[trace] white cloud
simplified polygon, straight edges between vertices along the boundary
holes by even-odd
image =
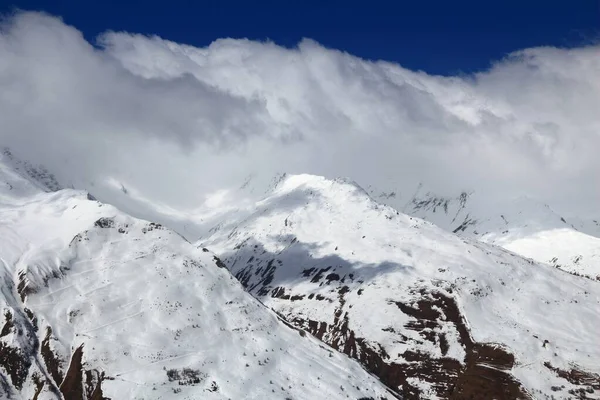
[[[330,176],[349,176],[361,183],[385,187],[396,185],[410,192],[419,180],[438,191],[450,194],[474,188],[492,197],[530,194],[574,213],[595,206],[600,199],[600,115],[600,45],[574,49],[539,48],[520,51],[478,75],[447,78],[411,71],[392,63],[366,61],[304,39],[294,50],[268,43],[223,39],[201,49],[157,38],[125,33],[105,33],[99,40],[100,48],[87,43],[77,30],[52,17],[35,13],[21,13],[4,20],[0,37],[0,141],[26,157],[49,165],[59,176],[78,185],[100,184],[109,177],[132,187],[146,197],[174,207],[194,208],[208,193],[242,182],[249,173],[270,174],[276,171],[307,172]]]

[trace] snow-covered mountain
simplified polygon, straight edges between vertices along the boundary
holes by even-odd
[[[485,199],[477,192],[463,192],[453,197],[439,196],[420,185],[414,190],[407,191],[393,190],[383,191],[373,187],[366,188],[370,195],[379,202],[389,205],[407,214],[427,220],[444,229],[463,237],[473,238],[486,243],[495,244],[524,256],[591,279],[600,280],[600,224],[593,218],[583,219],[564,218],[549,205],[532,198],[524,197],[492,203]]]
[[[408,197],[361,188],[355,182],[304,175],[251,176],[237,188],[217,193],[191,213],[168,209],[122,189],[102,198],[143,218],[161,222],[191,240],[202,236],[196,246],[160,225],[137,220],[83,192],[67,189],[45,168],[17,159],[8,149],[2,156],[2,223],[4,278],[5,319],[1,341],[8,354],[34,354],[38,357],[4,357],[4,392],[31,398],[40,387],[39,399],[57,397],[72,361],[81,357],[86,382],[76,388],[92,399],[99,387],[106,397],[151,398],[209,396],[217,398],[391,398],[395,396],[354,363],[311,339],[307,332],[353,358],[405,398],[598,398],[600,387],[596,326],[600,326],[600,297],[594,260],[598,246],[593,225],[566,220],[547,206],[528,199],[481,209],[470,192],[451,199],[417,191]],[[211,251],[215,251],[251,294],[280,315],[276,317],[239,288]],[[497,246],[557,267],[553,268],[522,258]],[[297,378],[294,369],[316,371]],[[14,379],[24,379],[19,390]],[[284,326],[288,321],[298,332]]]
[[[374,200],[367,192],[351,181],[326,179],[308,175],[298,175],[283,179],[271,193],[251,207],[242,208],[208,237],[197,244],[215,251],[247,290],[299,328],[305,329],[328,344],[358,360],[385,383],[409,398],[600,398],[598,327],[600,323],[600,287],[598,283],[522,257],[499,247],[456,235],[421,219],[403,214]]]
[[[3,154],[0,164],[0,397],[4,399],[244,399],[389,399],[395,396],[356,362],[326,346],[302,330],[292,327],[243,290],[214,254],[205,249],[198,249],[182,237],[158,224],[133,218],[108,205],[96,201],[84,192],[68,189],[47,193],[45,184],[23,177],[31,168],[16,170],[9,155]]]

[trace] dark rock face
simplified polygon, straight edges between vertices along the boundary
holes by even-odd
[[[64,360],[52,350],[52,327],[47,326],[40,331],[37,317],[33,311],[23,306],[23,300],[30,291],[26,293],[24,274],[20,274],[18,279],[22,281],[16,284],[11,277],[4,277],[1,287],[9,306],[4,315],[4,323],[0,325],[0,394],[6,394],[9,398],[26,387],[34,388],[34,400],[38,398],[43,389],[49,390],[56,398],[98,400],[107,400],[102,396],[101,383],[104,379],[104,375],[94,370],[85,370],[82,365],[83,351],[83,345],[76,349],[73,354],[66,373]],[[84,379],[84,375],[96,376],[96,379]],[[56,278],[52,276],[46,279]]]
[[[428,354],[408,351],[401,355],[407,363],[388,363],[389,356],[382,347],[374,345],[364,338],[358,338],[349,327],[347,315],[341,316],[340,308],[336,311],[334,324],[329,326],[324,322],[295,318],[291,321],[338,350],[360,361],[366,369],[378,376],[386,385],[399,391],[403,399],[419,399],[423,397],[419,389],[411,384],[409,378],[417,378],[431,384],[437,396],[450,399],[472,399],[485,398],[508,399],[530,399],[523,386],[509,373],[514,364],[514,356],[500,346],[492,344],[473,342],[464,319],[459,310],[454,299],[440,292],[428,293],[423,291],[418,293],[424,297],[417,299],[418,308],[401,303],[395,303],[404,313],[414,318],[404,328],[420,332],[423,338],[437,344],[444,356],[447,352],[447,340],[443,334],[435,335],[431,333],[441,320],[452,322],[459,333],[460,341],[467,354],[464,361],[447,357],[435,358]],[[343,298],[344,289],[339,292]]]
[[[52,331],[51,327],[47,327],[46,334],[44,339],[41,344],[41,355],[49,373],[56,384],[60,384],[63,380],[64,374],[61,368],[63,363],[54,353],[51,349],[50,342]]]
[[[440,350],[432,353],[408,350],[391,358],[383,346],[369,338],[359,337],[347,312],[354,305],[348,303],[348,294],[362,295],[368,285],[353,271],[343,266],[313,264],[304,268],[288,267],[276,255],[264,253],[260,248],[248,246],[244,242],[238,249],[250,248],[252,256],[244,254],[224,260],[230,265],[237,263],[236,268],[232,268],[236,276],[249,292],[260,298],[286,302],[311,301],[318,309],[320,301],[335,305],[332,317],[325,320],[310,319],[290,311],[283,313],[282,317],[295,327],[307,331],[333,348],[357,360],[370,372],[376,375],[402,399],[419,399],[427,397],[420,385],[415,385],[415,380],[426,384],[439,398],[452,399],[530,399],[531,397],[510,372],[516,360],[509,351],[499,344],[475,342],[472,338],[465,318],[462,314],[450,289],[418,287],[410,289],[410,300],[399,301],[390,299],[389,304],[395,305],[409,320],[403,327],[389,326],[381,329],[392,334],[409,348],[419,349],[418,342],[428,342]],[[286,279],[297,279],[320,289],[321,293],[300,293],[280,279],[277,273],[278,268],[284,268]],[[450,356],[450,340],[456,345],[457,339],[465,354],[464,359],[457,359]],[[447,337],[447,328],[455,331],[452,338]],[[296,276],[290,277],[288,271],[298,271]],[[282,306],[282,310],[293,310],[293,307]]]
[[[84,387],[82,365],[83,349],[83,345],[79,346],[73,354],[66,374],[59,388],[64,397],[73,400],[84,400],[83,385]]]
[[[217,256],[213,256],[213,259],[216,265],[220,268],[226,268],[226,266]]]
[[[21,390],[27,377],[31,362],[27,356],[21,348],[9,345],[0,340],[0,366],[7,372],[11,382],[17,390]],[[12,313],[7,311],[5,315],[5,322],[0,333],[0,338],[8,335],[12,333],[17,335],[22,334],[15,326]]]
[[[7,313],[5,323],[1,331],[0,338],[12,333],[21,336],[29,337],[22,342],[38,349],[41,356],[41,367],[48,372],[48,376],[44,377],[35,372],[30,375],[31,366],[36,360],[36,352],[29,348],[22,348],[18,346],[10,346],[0,340],[0,385],[1,393],[10,393],[13,386],[18,392],[27,385],[32,384],[36,389],[33,399],[37,399],[42,389],[47,387],[57,395],[59,391],[65,399],[82,400],[86,399],[93,400],[107,400],[102,394],[101,384],[105,377],[94,370],[85,370],[82,365],[83,345],[76,349],[72,356],[66,374],[63,373],[64,362],[52,351],[50,344],[52,329],[47,327],[44,339],[40,342],[31,330],[17,328],[14,323],[12,313]],[[8,373],[7,377],[2,376],[2,369]],[[34,319],[33,312],[29,311]]]
[[[113,228],[115,225],[115,223],[113,219],[111,218],[99,218],[94,224],[95,227],[104,228]]]

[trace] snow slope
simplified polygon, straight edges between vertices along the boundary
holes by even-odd
[[[245,291],[210,251],[196,248],[179,235],[159,225],[129,217],[115,208],[93,200],[84,192],[65,190],[50,193],[42,192],[38,183],[25,179],[3,159],[0,165],[0,348],[0,398],[17,399],[240,399],[393,398],[387,389],[356,362],[332,350],[302,331],[289,326]]]
[[[344,180],[333,181],[309,175],[289,176],[270,194],[250,208],[240,209],[237,217],[198,243],[216,252],[249,292],[299,327],[306,329],[332,346],[361,361],[365,367],[408,398],[528,398],[600,398],[600,346],[598,331],[600,324],[600,284],[524,258],[500,248],[457,236],[420,219],[409,216],[376,202],[362,189],[352,182]]]

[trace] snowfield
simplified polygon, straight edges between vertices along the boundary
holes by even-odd
[[[472,394],[477,398],[579,398],[597,398],[600,394],[600,335],[600,284],[524,258],[498,247],[454,235],[420,219],[409,216],[374,201],[366,192],[351,181],[326,179],[309,175],[289,176],[253,207],[240,209],[237,217],[197,244],[215,251],[249,291],[297,326],[306,329],[334,347],[360,360],[365,367],[408,398],[444,398]]]
[[[290,327],[246,292],[210,251],[196,248],[179,235],[157,224],[129,217],[113,207],[90,199],[85,192],[64,189],[49,194],[5,164],[0,164],[0,273],[2,293],[0,300],[0,398],[15,399],[233,399],[318,399],[378,399],[395,397],[376,378],[364,371],[358,363],[326,346],[306,333]]]

